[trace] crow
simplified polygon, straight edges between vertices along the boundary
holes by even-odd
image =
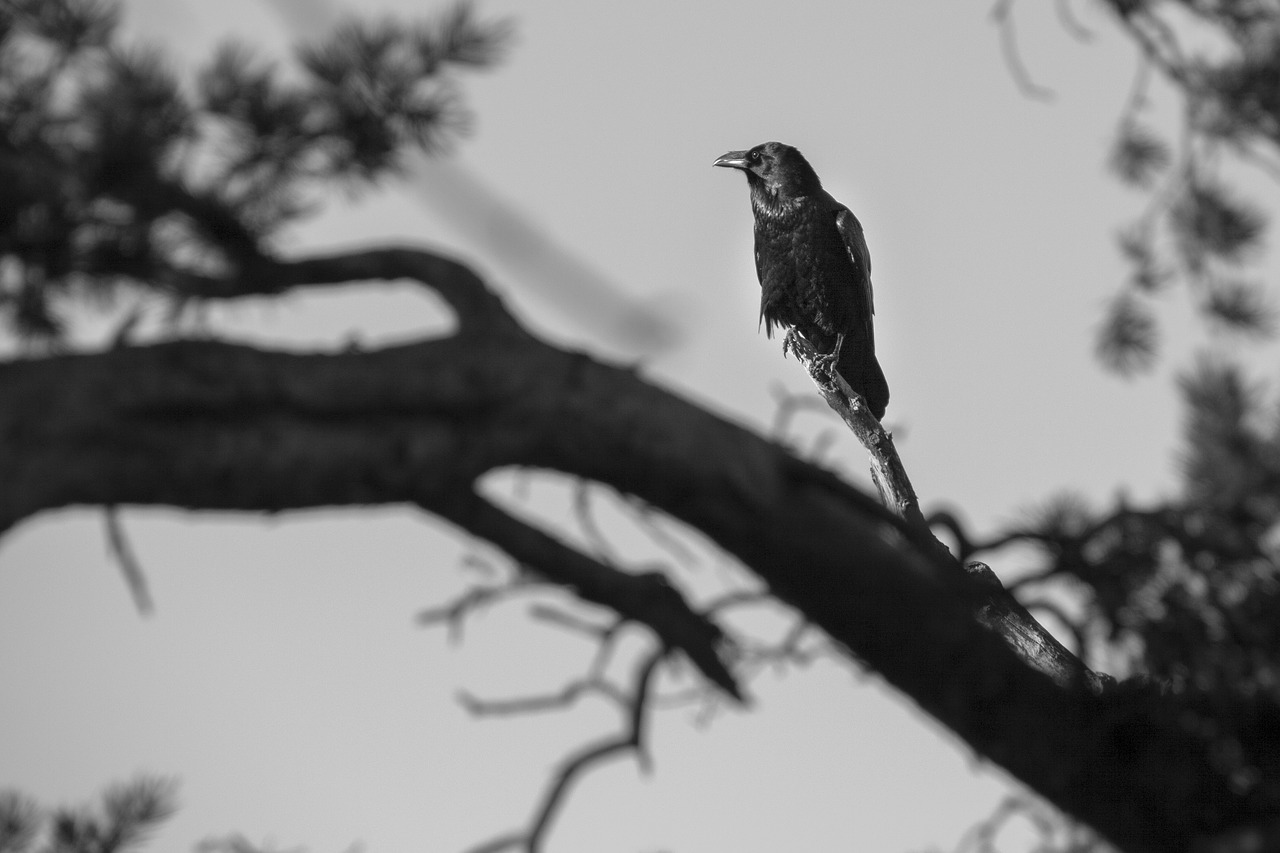
[[[889,399],[889,388],[875,355],[870,257],[861,225],[853,213],[824,190],[814,169],[796,148],[776,142],[766,142],[748,150],[727,152],[712,165],[743,170],[748,180],[755,223],[755,264],[761,288],[760,321],[771,339],[774,326],[789,327],[783,353],[794,344],[793,334],[798,333],[818,351],[829,372],[832,368],[864,399],[877,419],[882,418]]]

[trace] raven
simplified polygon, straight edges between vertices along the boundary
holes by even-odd
[[[755,263],[762,290],[760,320],[770,338],[775,325],[789,327],[784,354],[797,331],[821,353],[820,358],[864,398],[877,420],[883,416],[889,397],[888,385],[875,356],[870,258],[862,227],[853,213],[824,190],[816,173],[798,149],[776,142],[766,142],[748,150],[727,152],[712,165],[743,170],[748,180],[755,223]]]

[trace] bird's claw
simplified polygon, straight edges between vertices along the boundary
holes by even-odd
[[[789,329],[786,334],[783,341],[783,354],[785,359],[789,352],[794,353],[799,359],[799,344],[797,338],[797,332],[793,329]]]
[[[844,343],[844,334],[842,333],[837,336],[836,342],[831,352],[817,355],[814,360],[816,366],[825,372],[832,381],[832,385],[836,385],[835,378],[838,374],[837,365]]]
[[[790,352],[803,362],[807,362],[811,373],[816,374],[825,374],[833,387],[837,385],[835,378],[838,374],[837,365],[843,342],[843,335],[838,336],[836,345],[830,353],[817,352],[810,342],[794,329],[789,329],[783,340],[783,358]]]
[[[839,352],[831,352],[833,353],[819,354],[815,355],[813,362],[814,369],[820,370],[830,376],[834,376],[836,372],[836,368]]]

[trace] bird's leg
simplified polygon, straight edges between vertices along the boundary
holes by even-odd
[[[800,352],[798,338],[798,333],[794,328],[790,328],[787,332],[784,338],[783,345],[783,354],[785,359],[789,351],[795,353],[799,359]]]
[[[814,357],[815,366],[827,373],[830,377],[836,373],[836,365],[841,352],[845,335],[840,333],[831,352],[826,354],[820,354]]]

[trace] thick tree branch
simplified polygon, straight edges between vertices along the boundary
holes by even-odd
[[[1092,692],[1080,680],[1054,681],[1033,658],[1041,652],[1011,643],[998,621],[975,619],[991,592],[862,494],[766,440],[620,368],[551,347],[507,322],[452,337],[369,352],[290,354],[206,341],[189,341],[0,364],[0,531],[41,512],[67,506],[129,504],[264,511],[323,506],[409,503],[427,508],[472,531],[501,540],[550,578],[565,559],[565,583],[602,597],[612,588],[654,596],[657,610],[678,611],[677,599],[599,570],[604,567],[477,498],[473,483],[484,471],[511,466],[544,467],[602,483],[651,504],[703,533],[755,572],[770,589],[971,745],[1051,800],[1130,851],[1188,850],[1195,841],[1280,812],[1273,783],[1242,793],[1216,762],[1216,741],[1167,698],[1139,687]],[[1241,743],[1263,780],[1280,780],[1280,758],[1256,747],[1267,719],[1261,716]],[[633,614],[643,603],[607,601],[608,606]],[[1010,609],[1013,624],[1028,618]]]

